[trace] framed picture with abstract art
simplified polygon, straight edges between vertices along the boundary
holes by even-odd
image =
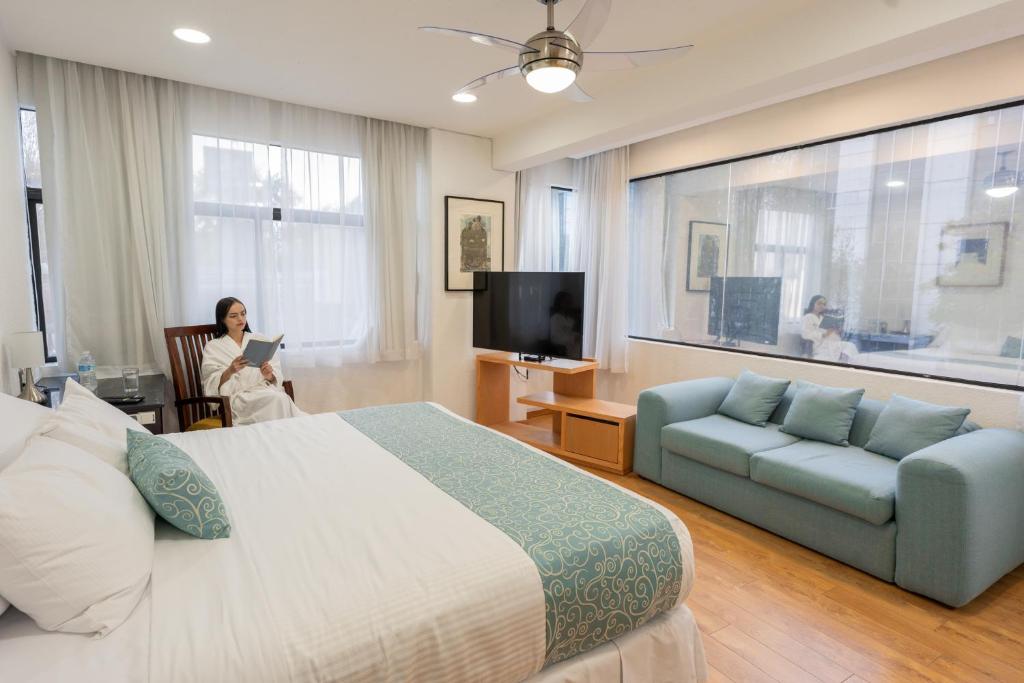
[[[504,251],[504,202],[453,196],[445,196],[445,291],[473,291],[473,272],[502,272]]]
[[[939,265],[937,285],[951,287],[957,286],[990,287],[1002,286],[1005,263],[1008,222],[993,222],[964,225],[949,224],[942,229],[939,247]]]
[[[708,292],[711,288],[711,278],[725,276],[728,241],[728,226],[722,223],[699,221],[689,221],[688,257],[686,290],[694,292]]]

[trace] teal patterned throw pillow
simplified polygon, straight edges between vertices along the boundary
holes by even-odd
[[[166,439],[137,431],[127,430],[129,476],[142,495],[157,514],[172,525],[189,534],[204,539],[227,538],[230,534],[230,524],[224,503],[215,485],[189,456]]]

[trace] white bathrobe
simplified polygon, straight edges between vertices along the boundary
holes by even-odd
[[[801,323],[801,338],[812,342],[812,358],[819,360],[824,360],[836,362],[851,362],[859,353],[857,348],[854,344],[842,340],[839,335],[829,334],[827,330],[820,328],[823,317],[814,313],[808,313],[803,316]]]
[[[205,396],[229,396],[234,425],[243,425],[270,420],[305,415],[282,389],[283,376],[281,366],[276,356],[270,361],[277,383],[273,385],[264,379],[259,367],[248,366],[236,373],[221,385],[221,376],[236,358],[242,354],[250,339],[269,341],[260,336],[244,333],[241,347],[227,335],[212,340],[204,347],[201,371]]]

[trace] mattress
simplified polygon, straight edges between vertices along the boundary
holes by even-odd
[[[1021,368],[1016,358],[1009,358],[996,355],[961,352],[938,347],[866,353],[859,354],[856,361],[858,365],[883,369],[890,369],[942,378],[962,379],[1008,385],[1021,385]]]
[[[682,603],[693,581],[692,547],[684,525],[667,510],[534,450],[526,458],[519,443],[458,418],[436,406],[417,405],[284,420],[248,427],[168,436],[198,462],[220,488],[232,519],[232,538],[222,541],[198,541],[160,523],[149,594],[123,626],[103,640],[40,631],[14,610],[0,618],[0,661],[38,680],[56,680],[72,669],[80,681],[92,678],[91,663],[97,663],[96,678],[159,681],[399,680],[518,681],[563,670],[565,679],[594,681],[585,674],[651,666],[652,649],[661,647],[668,680],[700,680],[704,674],[703,652],[691,614]],[[671,531],[676,557],[676,575],[667,578],[657,610],[633,609],[645,618],[627,623],[579,619],[580,595],[558,605],[550,596],[565,589],[543,578],[536,559],[511,526],[458,498],[462,493],[431,479],[453,470],[452,462],[428,466],[440,454],[427,447],[440,441],[432,429],[487,445],[484,452],[516,456],[585,488],[594,484],[630,500],[631,514],[657,514]],[[552,624],[576,622],[618,628],[603,638],[555,637]],[[556,561],[578,559],[571,542],[542,549],[540,555]],[[464,485],[492,480],[483,467],[460,476]],[[408,437],[406,447],[389,442],[389,435]],[[627,540],[624,546],[650,548],[638,539]],[[603,542],[592,541],[591,550],[603,553]],[[597,514],[594,528],[606,528]]]

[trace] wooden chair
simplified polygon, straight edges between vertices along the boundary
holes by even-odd
[[[228,398],[220,396],[204,396],[201,374],[204,346],[216,335],[216,325],[210,324],[180,327],[165,328],[164,332],[171,368],[176,408],[181,432],[232,426],[231,412]],[[289,397],[294,400],[292,381],[284,381],[282,387]]]

